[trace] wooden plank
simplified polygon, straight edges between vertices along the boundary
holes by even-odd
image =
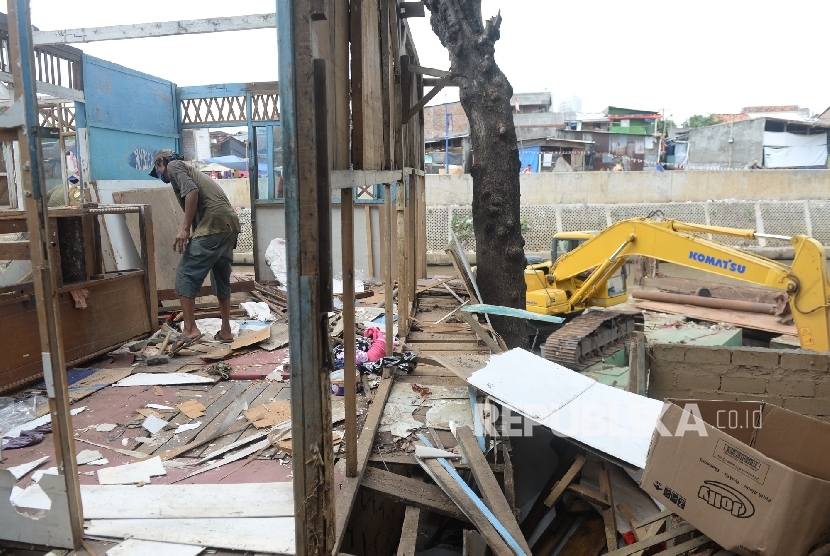
[[[57,97],[63,98],[77,102],[85,103],[84,96],[82,91],[52,84],[37,80],[36,85],[37,93]],[[7,72],[0,71],[0,81],[11,83],[15,82],[13,75]],[[85,173],[85,176],[90,175]]]
[[[3,525],[5,536],[15,540],[78,549],[82,546],[83,517],[69,395],[62,325],[61,302],[57,289],[61,284],[59,251],[53,237],[58,225],[48,216],[48,208],[41,195],[44,189],[43,158],[38,138],[32,129],[38,124],[36,110],[29,110],[18,132],[20,163],[24,195],[25,211],[30,243],[37,316],[37,330],[40,343],[40,350],[53,431],[52,437],[57,466],[61,471],[61,476],[42,479],[44,489],[55,494],[53,506],[39,527],[24,517],[29,523],[23,527],[19,521],[13,525]],[[8,56],[16,61],[11,64],[15,82],[13,106],[34,108],[37,102],[33,50],[28,47],[31,37],[31,15],[27,1],[8,4]],[[16,515],[0,518],[4,524],[11,524],[20,517],[4,500],[1,512],[8,511]],[[13,483],[11,476],[1,478],[3,495],[10,491]],[[7,339],[4,343],[4,352],[9,349]]]
[[[42,31],[33,31],[33,42],[35,46],[58,44],[91,43],[89,42],[194,34],[274,28],[276,21],[274,13],[248,15],[190,20],[144,23],[111,26]]]
[[[680,314],[690,318],[713,322],[726,322],[740,327],[766,331],[781,334],[797,336],[797,331],[795,325],[785,325],[778,322],[779,317],[774,315],[754,314],[731,310],[706,308],[687,305],[649,301],[635,300],[635,308],[667,313]]]
[[[694,531],[696,530],[694,526],[688,524],[654,536],[648,539],[631,544],[608,553],[608,556],[630,556],[644,549],[649,548],[663,542]]]
[[[666,509],[645,519],[640,520],[634,523],[634,526],[639,528],[644,526],[667,518],[675,514],[671,509]]]
[[[503,350],[493,338],[480,324],[477,317],[464,312],[462,307],[462,312],[458,313],[458,317],[468,324],[477,335],[490,349],[494,353],[501,353]]]
[[[372,447],[374,443],[374,438],[382,416],[384,407],[394,380],[394,374],[387,378],[382,378],[375,393],[373,401],[367,413],[362,430],[358,438],[357,450],[358,460],[357,476],[345,478],[335,498],[335,522],[334,553],[338,552],[346,530],[356,495],[361,482]],[[337,465],[345,472],[345,461],[341,460]]]
[[[397,552],[397,556],[415,556],[416,548],[421,509],[417,507],[411,506],[407,506],[405,512],[403,525]]]
[[[247,389],[248,383],[239,381],[231,384],[230,388],[226,388],[223,394],[206,409],[205,415],[199,418],[203,424],[202,428],[185,431],[176,435],[168,442],[164,446],[166,452],[179,449],[187,445],[198,435],[204,437],[209,436],[210,432],[218,428],[220,423],[213,424],[217,417],[239,396]],[[209,431],[207,434],[200,434]],[[156,449],[154,451],[150,453],[156,453]]]
[[[608,503],[604,496],[599,492],[581,485],[576,485],[572,484],[567,487],[567,490],[572,492],[585,499],[604,508],[608,506]]]
[[[414,277],[409,274],[408,267],[407,228],[406,221],[407,202],[406,185],[410,179],[408,175],[404,181],[398,181],[396,189],[396,200],[397,248],[397,271],[398,293],[397,303],[398,313],[398,337],[402,339],[408,334],[409,324],[409,307],[411,283]]]
[[[597,556],[605,546],[606,542],[604,532],[603,521],[601,517],[596,515],[589,515],[580,525],[558,553],[558,556]]]
[[[403,122],[406,123],[415,115],[421,111],[427,103],[433,99],[442,89],[450,83],[454,76],[450,75],[442,78],[436,82],[432,89],[407,111],[403,118]]]
[[[176,268],[182,255],[172,248],[173,240],[182,228],[184,215],[172,187],[163,187],[117,192],[113,194],[115,204],[130,204],[149,205],[153,206],[154,224],[154,237],[153,254],[155,258],[156,278],[157,288],[161,290],[172,290],[174,286]],[[139,224],[139,215],[125,215],[129,232],[137,251],[141,254],[141,234]]]
[[[544,504],[550,508],[557,504],[561,499],[566,489],[579,475],[586,461],[585,457],[581,455],[576,455],[572,465],[567,470],[563,476],[554,485],[549,494],[544,500]]]
[[[473,352],[487,352],[488,348],[479,344],[474,338],[473,341],[467,342],[428,343],[426,344],[415,344],[422,353],[437,351],[464,352],[468,351]],[[414,351],[410,349],[409,351]]]
[[[635,332],[633,335],[629,357],[629,374],[628,391],[642,396],[646,396],[646,364],[645,335],[641,332]]]
[[[354,191],[350,188],[341,190],[341,231],[342,273],[343,293],[342,297],[343,309],[341,314],[343,319],[344,377],[355,377],[355,308],[354,231]],[[357,474],[357,425],[356,388],[346,386],[344,399],[346,411],[345,436],[346,468],[346,475],[354,478]]]
[[[463,453],[470,467],[484,502],[487,506],[524,551],[530,556],[531,551],[522,533],[513,511],[490,468],[472,431],[468,426],[456,428],[456,435]]]
[[[365,214],[366,241],[367,243],[367,260],[368,264],[367,271],[370,276],[375,276],[372,229],[371,212],[371,207],[366,204],[364,208]]]
[[[364,188],[376,185],[392,183],[396,183],[401,180],[403,175],[401,170],[331,170],[331,189],[343,189]]]
[[[465,514],[469,516],[470,520],[497,556],[513,556],[513,552],[484,514],[457,482],[453,479],[445,468],[435,459],[428,459],[418,461],[428,471],[430,475]]]
[[[563,539],[577,519],[577,514],[567,511],[557,511],[557,513],[536,541],[532,547],[532,554],[535,556],[548,556]]]
[[[155,327],[158,321],[158,307],[155,259],[155,238],[152,214],[152,205],[143,205],[139,214],[139,230],[140,252],[145,273],[144,280],[146,290],[148,311],[151,327]],[[85,222],[84,231],[85,243],[92,244],[92,236],[87,236],[87,231],[94,231],[92,216],[83,218]],[[96,259],[93,254],[87,253],[87,272],[89,276],[91,268],[89,263],[90,259]]]
[[[393,346],[393,310],[393,276],[392,229],[393,225],[392,218],[392,189],[390,184],[384,184],[384,216],[385,224],[384,229],[385,259],[383,262],[383,271],[385,319],[385,338],[390,339],[386,344],[386,355],[391,357]]]
[[[372,491],[381,493],[391,498],[395,501],[404,503],[409,507],[419,508],[430,511],[465,522],[470,521],[440,487],[414,479],[372,467],[366,467],[360,486]]]
[[[515,480],[510,448],[509,440],[501,444],[504,464],[503,480],[505,497],[516,519],[520,519],[521,510],[517,507],[516,503]]]
[[[599,462],[599,478],[600,492],[609,506],[602,510],[607,546],[609,551],[614,550],[618,547],[615,510],[609,473],[606,462]]]
[[[670,548],[664,551],[659,552],[657,556],[679,556],[713,541],[708,537],[704,535],[692,539]]]
[[[14,260],[12,261],[26,260],[30,260],[30,245],[29,241],[12,241],[10,242],[0,242],[0,260]]]

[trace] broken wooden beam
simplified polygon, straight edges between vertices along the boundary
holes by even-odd
[[[456,428],[455,432],[461,449],[468,463],[479,490],[485,503],[499,521],[527,554],[532,553],[522,533],[513,511],[489,466],[471,429],[466,426]]]
[[[480,506],[475,503],[475,497],[463,481],[459,482],[442,465],[436,458],[417,461],[431,477],[469,518],[473,524],[497,556],[512,556],[514,553],[482,510]]]
[[[404,521],[398,547],[397,556],[414,556],[416,551],[416,546],[420,517],[420,508],[412,506],[407,506],[405,512]]]
[[[581,455],[577,455],[574,460],[573,463],[560,480],[557,481],[548,496],[543,502],[548,508],[552,507],[560,501],[565,491],[578,477],[586,461],[585,457]]]
[[[465,522],[470,522],[466,516],[444,492],[440,487],[414,479],[372,467],[367,467],[360,485],[366,489],[383,494],[398,502],[404,503],[409,507],[419,508],[430,511]]]
[[[618,546],[616,520],[610,476],[606,462],[599,462],[599,477],[600,493],[605,500],[608,506],[602,510],[607,546],[609,551],[615,550]]]
[[[637,542],[608,553],[608,556],[630,556],[644,549],[649,548],[663,542],[691,532],[696,531],[695,527],[689,524],[680,527],[652,537],[646,540]]]

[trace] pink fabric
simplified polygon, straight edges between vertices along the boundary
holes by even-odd
[[[376,362],[385,356],[386,352],[386,345],[384,333],[379,328],[371,327],[364,332],[364,337],[372,339],[372,345],[367,354],[369,362]]]

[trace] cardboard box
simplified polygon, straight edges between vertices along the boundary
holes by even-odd
[[[692,400],[676,400],[668,402],[653,437],[640,487],[725,548],[743,556],[766,555],[804,556],[814,544],[830,540],[830,423],[822,422],[761,402],[739,402]]]

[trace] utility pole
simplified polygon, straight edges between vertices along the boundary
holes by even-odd
[[[450,172],[449,169],[450,164],[449,145],[449,122],[448,105],[445,93],[445,159],[445,171],[448,176]]]

